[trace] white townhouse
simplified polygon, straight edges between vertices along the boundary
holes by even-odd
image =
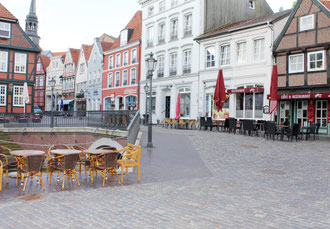
[[[200,55],[199,96],[198,110],[201,115],[221,119],[229,117],[248,119],[270,119],[269,114],[263,111],[264,106],[268,106],[269,102],[267,96],[270,92],[270,83],[274,58],[272,52],[273,44],[285,25],[291,11],[287,10],[275,14],[242,21],[221,27],[208,33],[199,36],[196,40],[200,45]],[[223,69],[224,81],[228,99],[223,110],[218,113],[214,108],[214,101],[213,97],[219,69]]]
[[[45,106],[45,110],[47,111],[51,111],[52,109],[52,89],[49,82],[53,79],[56,81],[53,93],[54,93],[54,110],[57,111],[59,110],[59,100],[60,102],[63,97],[62,92],[62,85],[63,81],[62,79],[64,72],[65,52],[61,52],[57,53],[52,53],[54,57],[50,57],[50,63],[47,69],[46,91]]]
[[[199,111],[200,104],[199,95],[199,88],[200,77],[199,73],[200,65],[200,51],[199,44],[193,40],[205,32],[213,29],[217,26],[249,18],[254,18],[258,15],[272,14],[271,10],[264,0],[230,0],[210,0],[206,1],[202,0],[137,0],[142,7],[143,18],[142,27],[142,48],[141,63],[148,57],[150,53],[154,53],[154,58],[157,59],[157,66],[153,76],[152,92],[153,122],[161,121],[165,118],[175,118],[177,98],[179,93],[181,106],[180,112],[182,117],[195,119],[200,116]],[[150,103],[146,100],[145,84],[149,84],[149,80],[146,81],[146,68],[145,64],[141,64],[141,94],[140,92],[141,103],[140,110],[143,115],[146,111],[146,104]],[[220,14],[229,16],[223,17],[219,17]],[[232,12],[225,10],[230,8]]]

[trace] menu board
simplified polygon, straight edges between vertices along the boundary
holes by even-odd
[[[308,103],[308,123],[314,123],[315,121],[315,100],[309,100]]]
[[[328,101],[328,123],[330,123],[330,98]]]

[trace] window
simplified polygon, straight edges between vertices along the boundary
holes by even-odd
[[[177,55],[176,53],[172,53],[171,55],[170,53],[170,76],[173,76],[177,74]]]
[[[328,112],[327,104],[328,104],[326,100],[320,100],[316,101],[316,123],[319,123],[320,125],[320,127],[327,127],[327,116],[328,118],[327,110]]]
[[[39,81],[39,86],[44,86],[44,76],[40,76]]]
[[[0,51],[0,72],[7,72],[8,58],[8,52],[2,51]]]
[[[178,37],[178,19],[172,19],[171,22],[170,32],[171,40],[177,39]]]
[[[214,47],[210,47],[206,49],[206,68],[214,67],[215,65],[215,49]]]
[[[37,76],[36,75],[35,82],[35,87],[36,87],[40,86],[38,85],[39,81],[39,77]]]
[[[153,16],[154,12],[154,7],[152,6],[151,5],[148,9],[148,14],[149,18],[151,16]]]
[[[137,61],[137,50],[135,49],[133,49],[131,53],[131,64],[135,64]]]
[[[152,113],[155,113],[156,105],[156,94],[154,91],[152,94]],[[149,109],[150,105],[149,105],[150,103],[149,96],[146,102],[146,107],[148,108],[147,110],[147,114],[149,114]]]
[[[157,75],[159,77],[164,77],[164,56],[162,55],[163,56],[158,56],[157,59],[158,70]]]
[[[134,68],[132,68],[130,72],[130,76],[131,84],[132,85],[136,84],[136,69]]]
[[[162,43],[165,42],[165,23],[160,23],[158,26],[158,43]]]
[[[289,73],[293,73],[302,72],[304,71],[304,54],[300,54],[296,55],[293,55],[289,56]]]
[[[113,67],[113,56],[109,56],[109,65],[108,69],[112,69]]]
[[[123,56],[123,64],[124,66],[128,65],[128,52],[125,52]]]
[[[108,88],[112,88],[113,86],[113,73],[109,73],[108,76]]]
[[[37,64],[37,71],[40,72],[41,68],[41,63],[39,61]]]
[[[191,50],[189,49],[190,50],[185,50],[183,53],[183,73],[190,73],[191,71]]]
[[[255,9],[255,0],[249,0],[249,9]]]
[[[184,22],[184,36],[188,36],[192,34],[192,14],[187,14],[189,15],[185,15]]]
[[[305,101],[297,100],[297,121],[301,126],[305,126],[307,125],[308,115],[308,101]]]
[[[26,54],[20,53],[15,53],[15,73],[26,73]]]
[[[0,85],[0,106],[6,106],[6,85]]]
[[[242,42],[237,44],[237,63],[239,64],[248,62],[247,61],[247,57],[246,42]]]
[[[265,46],[264,48],[265,39],[256,39],[258,40],[254,40],[254,61],[263,61],[265,57],[264,54]]]
[[[148,29],[147,27],[147,47],[149,47],[153,46],[153,35],[154,37],[153,31],[153,27],[149,27]]]
[[[126,70],[124,71],[123,72],[123,86],[127,86],[128,84],[128,71]]]
[[[308,71],[313,71],[324,70],[324,51],[320,51],[318,52],[314,52],[308,53]]]
[[[13,105],[16,106],[24,106],[23,99],[23,86],[14,86],[14,101]]]
[[[115,74],[115,86],[118,87],[120,86],[120,74],[121,73],[117,72]]]
[[[312,14],[310,15],[308,15],[300,18],[300,31],[302,31],[314,29],[314,15]]]
[[[159,4],[159,12],[161,12],[165,11],[165,1],[161,1]]]
[[[263,116],[263,110],[262,112],[263,106],[263,100],[264,94],[262,93],[237,93],[236,96],[236,117],[239,118],[262,118]],[[254,87],[252,86],[246,86],[249,87]],[[241,87],[239,88],[243,88],[245,87]]]
[[[120,67],[121,62],[120,58],[121,60],[121,56],[122,55],[118,54],[116,56],[116,67]]]
[[[220,47],[220,66],[227,65],[231,64],[230,63],[230,45],[223,45],[221,46]]]
[[[178,0],[171,0],[171,7],[173,7],[177,5],[178,4]]]
[[[85,64],[83,63],[81,64],[80,65],[80,74],[83,74],[85,71]]]
[[[184,117],[189,117],[190,115],[190,100],[191,92],[189,88],[184,88],[179,90],[180,96],[180,115]]]
[[[10,38],[10,24],[8,23],[0,22],[0,37],[5,38]]]

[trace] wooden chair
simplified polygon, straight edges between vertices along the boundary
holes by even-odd
[[[77,181],[77,184],[80,185],[75,169],[77,163],[79,159],[79,154],[72,154],[70,155],[62,155],[51,159],[50,165],[50,186],[51,184],[51,176],[53,172],[56,172],[63,173],[62,189],[64,189],[65,180],[65,176],[68,176],[68,180],[73,180],[73,176],[74,174]],[[64,163],[56,163],[57,162],[61,160],[62,159]],[[55,163],[53,163],[52,159],[53,160],[54,160]]]
[[[113,178],[113,174],[114,172],[117,177],[119,184],[121,183],[116,169],[117,160],[120,155],[120,153],[118,152],[111,152],[113,153],[108,153],[102,154],[96,157],[95,159],[97,160],[100,158],[102,158],[103,163],[94,165],[92,169],[92,184],[94,180],[94,172],[97,171],[101,171],[101,175],[103,176],[103,181],[102,186],[104,186],[105,182],[105,181],[107,178],[107,173],[110,172],[111,177],[111,181]]]
[[[195,129],[196,127],[196,120],[189,120],[188,124],[190,127],[190,129]]]
[[[169,124],[171,128],[176,128],[176,125],[177,123],[175,119],[170,119],[170,120]]]
[[[52,158],[52,156],[50,152],[53,150],[60,149],[70,149],[70,147],[66,145],[62,145],[61,144],[57,145],[53,145],[49,147],[51,148],[48,149],[48,153],[47,160],[48,158],[47,174],[47,179],[49,175],[49,167],[51,166],[50,163],[50,162]],[[55,161],[53,160],[52,160],[53,162]]]
[[[2,191],[2,185],[3,171],[3,164],[1,160],[0,161],[0,191]]]
[[[82,165],[84,165],[85,175],[86,177],[87,175],[87,166],[91,165],[90,164],[90,160],[87,155],[86,153],[81,153],[79,156],[78,165],[79,163],[79,172],[81,175]],[[87,149],[83,147],[78,145],[75,145],[71,146],[71,149],[76,150],[78,150],[83,151]]]
[[[122,154],[122,159],[121,159],[117,161],[117,165],[121,167],[121,182],[123,182],[123,172],[124,166],[126,169],[126,175],[128,175],[128,167],[137,167],[138,171],[138,181],[140,181],[140,168],[141,150],[141,146],[131,145],[133,144],[129,144],[124,148],[117,151],[120,152],[125,152],[125,154]]]
[[[163,127],[168,127],[170,124],[170,119],[168,118],[164,118]]]
[[[8,148],[3,146],[0,146],[0,161],[2,162],[2,166],[6,171],[6,182],[7,184],[9,180],[8,175],[9,168],[10,169],[17,168],[17,158],[16,160],[12,157],[10,155],[11,149]]]
[[[179,119],[179,121],[177,125],[178,129],[186,129],[186,124],[185,120],[181,119]]]
[[[40,182],[42,185],[44,191],[45,189],[44,184],[42,178],[42,168],[45,158],[45,156],[28,156],[26,159],[26,166],[22,167],[19,168],[20,172],[25,178],[24,187],[23,186],[23,191],[25,191],[28,178],[30,177],[32,182],[33,179],[33,176],[39,176]]]

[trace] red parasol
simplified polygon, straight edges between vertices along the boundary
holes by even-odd
[[[180,94],[179,92],[177,97],[176,112],[176,118],[174,119],[180,119]]]
[[[225,89],[223,75],[223,71],[220,69],[219,69],[217,81],[215,90],[214,94],[215,108],[219,113],[219,110],[222,110],[222,106],[223,108],[225,102],[227,101]]]
[[[271,79],[270,94],[270,113],[274,112],[276,110],[277,106],[277,102],[278,86],[278,78],[277,67],[275,64],[273,67]]]

